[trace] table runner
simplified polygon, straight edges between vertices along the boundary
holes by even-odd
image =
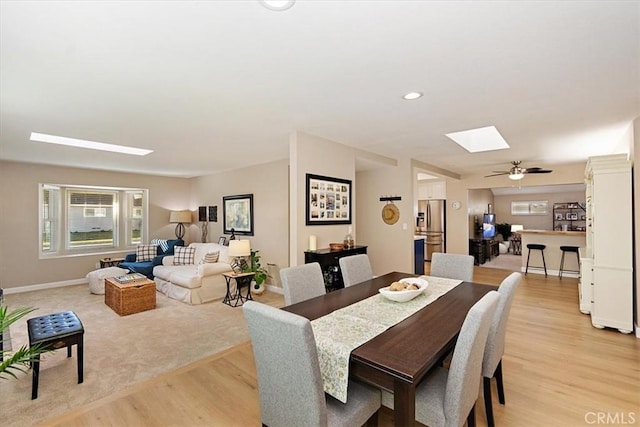
[[[347,389],[349,373],[349,361],[351,352],[356,348],[425,307],[462,282],[458,280],[427,276],[420,276],[430,284],[424,293],[407,302],[401,303],[388,300],[380,294],[375,295],[311,321],[316,343],[325,392],[344,403],[347,401]]]

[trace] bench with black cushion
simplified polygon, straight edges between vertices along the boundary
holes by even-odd
[[[84,329],[80,320],[73,311],[66,311],[28,319],[27,323],[30,347],[38,345],[43,349],[55,350],[63,347],[67,347],[67,357],[71,357],[71,345],[77,345],[77,360],[78,384],[83,383],[83,341]],[[40,355],[37,355],[31,364],[33,373],[32,382],[32,399],[36,399],[38,394]]]

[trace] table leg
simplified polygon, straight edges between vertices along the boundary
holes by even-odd
[[[398,380],[394,380],[394,410],[395,426],[413,426],[415,418],[415,386],[406,382]]]
[[[225,276],[226,286],[226,294],[222,302],[228,305],[231,305],[231,299],[230,284],[231,278]]]

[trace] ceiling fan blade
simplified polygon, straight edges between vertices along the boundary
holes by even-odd
[[[485,177],[491,177],[496,176],[507,175],[510,173],[507,171],[493,171],[496,172],[490,175],[486,175]]]
[[[535,168],[527,168],[523,170],[523,173],[531,174],[542,173],[550,173],[553,171],[551,170],[544,169],[537,167],[533,167]]]

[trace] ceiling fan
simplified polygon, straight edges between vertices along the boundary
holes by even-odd
[[[537,167],[528,168],[524,168],[520,167],[521,161],[511,161],[513,166],[510,170],[506,171],[492,171],[495,173],[484,177],[489,177],[503,175],[508,175],[510,179],[515,180],[519,180],[523,178],[525,174],[530,174],[551,173],[553,170],[544,169]]]

